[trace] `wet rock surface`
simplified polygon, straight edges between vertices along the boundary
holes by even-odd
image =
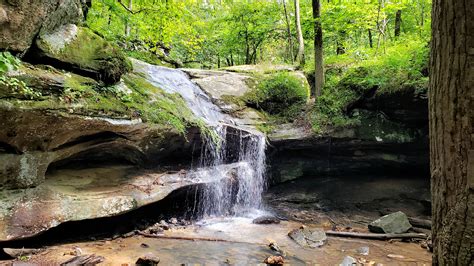
[[[311,228],[304,226],[300,227],[302,228],[295,229],[288,233],[288,236],[292,239],[297,243],[303,247],[309,247],[314,248],[322,246],[327,242],[327,237],[323,229],[317,228]]]
[[[391,233],[398,234],[406,232],[412,227],[407,217],[407,215],[400,211],[383,216],[369,224],[368,227],[371,232],[378,233]]]
[[[345,256],[340,265],[343,266],[350,266],[357,265],[358,263],[356,259],[350,256]]]
[[[137,259],[135,265],[146,266],[154,266],[159,264],[160,260],[161,259],[157,256],[151,253],[149,254],[147,254]]]
[[[262,216],[255,218],[252,222],[252,223],[257,224],[276,224],[280,223],[280,219],[274,216]]]

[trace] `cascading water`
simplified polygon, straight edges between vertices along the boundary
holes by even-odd
[[[265,150],[266,144],[264,135],[259,132],[253,132],[249,129],[245,129],[235,124],[231,117],[221,112],[220,108],[213,103],[207,94],[203,92],[201,88],[191,81],[185,73],[180,70],[152,65],[137,60],[133,60],[135,71],[145,74],[148,81],[168,92],[180,94],[194,114],[204,120],[213,130],[214,134],[218,136],[218,141],[208,136],[204,138],[200,164],[204,167],[210,167],[211,171],[205,172],[222,181],[213,182],[206,186],[201,203],[200,214],[204,216],[218,216],[227,215],[244,216],[262,208],[262,201],[261,197],[265,184],[264,176],[265,168]],[[231,154],[231,157],[237,158],[238,164],[236,176],[230,179],[222,179],[218,166],[229,161],[229,152],[226,141],[229,133],[229,127],[232,127],[233,134],[237,134],[239,149],[235,149],[237,154]]]

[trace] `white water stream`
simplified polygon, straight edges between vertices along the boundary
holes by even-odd
[[[202,150],[200,167],[211,167],[212,171],[208,172],[216,181],[209,184],[203,193],[199,210],[200,214],[204,216],[253,216],[257,213],[261,213],[262,205],[262,194],[265,184],[264,176],[265,168],[265,152],[266,144],[264,135],[259,132],[251,132],[240,127],[233,121],[231,117],[221,112],[220,108],[213,103],[210,98],[201,88],[191,81],[183,71],[149,64],[137,60],[133,60],[135,71],[143,73],[151,83],[169,93],[177,93],[181,95],[194,114],[208,124],[219,138],[217,142],[208,138],[204,139]],[[222,174],[216,166],[229,162],[229,157],[237,158],[238,164],[236,175],[230,179],[223,179]],[[239,148],[232,147],[232,151],[238,154],[230,154],[226,140],[230,129],[237,136]]]

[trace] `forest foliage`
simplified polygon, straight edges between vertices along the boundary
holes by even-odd
[[[294,64],[298,46],[295,21],[295,1],[277,0],[95,0],[86,20],[89,27],[109,40],[116,42],[131,56],[153,63],[181,67],[216,68],[245,64]],[[365,90],[376,87],[379,93],[387,93],[409,87],[422,90],[427,88],[428,49],[431,31],[430,26],[431,0],[329,0],[321,2],[321,22],[323,34],[325,86],[310,113],[315,131],[326,125],[343,125],[352,122],[344,112],[345,107]],[[301,25],[304,42],[306,63],[301,67],[311,83],[314,78],[314,23],[311,0],[300,0]]]

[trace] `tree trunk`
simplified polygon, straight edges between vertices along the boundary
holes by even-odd
[[[127,21],[125,27],[125,36],[128,37],[130,36],[131,28],[130,23],[129,25],[129,21]],[[129,0],[128,5],[128,9],[131,10],[132,10],[133,6],[133,0]]]
[[[368,33],[369,43],[370,48],[373,48],[373,42],[371,29],[368,29]]]
[[[324,85],[324,79],[323,56],[323,43],[321,22],[320,17],[320,13],[321,9],[320,0],[312,0],[313,17],[315,20],[314,28],[315,32],[314,42],[315,62],[315,84],[313,93],[315,98],[321,95],[322,88]]]
[[[297,55],[296,60],[299,66],[303,66],[305,62],[304,49],[304,41],[302,33],[300,17],[300,7],[299,0],[294,0],[295,10],[295,23],[297,35],[298,45],[298,51]]]
[[[433,0],[432,19],[432,37],[431,46],[429,102],[430,116],[430,146],[431,180],[433,228],[433,265],[473,265],[474,257],[474,134],[473,126],[474,122],[474,80],[473,76],[474,70],[474,1],[456,0]]]
[[[293,63],[294,59],[293,50],[293,46],[291,30],[288,14],[286,4],[286,0],[282,0],[282,5],[283,3],[285,17],[287,33],[288,43],[288,56],[289,56],[292,63]]]
[[[401,10],[397,10],[395,18],[395,25],[394,34],[395,38],[399,37],[400,33],[401,25],[401,18],[402,12]]]
[[[338,41],[336,41],[336,54],[338,55],[345,54],[345,48],[342,42]]]

